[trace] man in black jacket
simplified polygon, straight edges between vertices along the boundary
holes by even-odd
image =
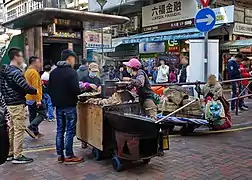
[[[57,130],[56,139],[56,147],[58,158],[58,163],[78,163],[83,161],[83,157],[76,157],[73,152],[73,139],[76,134],[77,112],[76,108],[77,102],[77,97],[80,93],[78,77],[77,73],[73,69],[75,62],[76,56],[75,52],[67,49],[62,51],[61,56],[61,60],[57,64],[57,68],[52,71],[50,75],[48,89],[52,99],[52,103],[55,105],[56,109]],[[66,132],[66,138],[63,137]],[[64,148],[66,152],[64,156]],[[65,141],[65,147],[63,146]]]
[[[26,129],[25,122],[26,119],[25,114],[25,105],[26,101],[25,96],[27,94],[37,94],[37,90],[27,84],[27,83],[20,68],[22,67],[23,61],[23,55],[21,50],[17,48],[11,48],[8,52],[9,59],[11,61],[9,66],[5,66],[1,71],[1,91],[10,113],[10,126],[9,131],[10,143],[10,147],[8,160],[12,160],[12,163],[17,164],[21,164],[30,163],[34,159],[26,157],[22,154],[23,148],[24,133]]]

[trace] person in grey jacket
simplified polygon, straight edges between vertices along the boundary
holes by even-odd
[[[87,76],[88,76],[88,63],[87,59],[83,59],[81,62],[81,65],[77,71],[77,72],[79,79],[80,80]]]

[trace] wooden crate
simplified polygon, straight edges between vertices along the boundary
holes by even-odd
[[[93,104],[89,104],[78,102],[77,109],[78,120],[77,121],[77,138],[83,141],[100,150],[103,151],[103,111],[102,107]]]

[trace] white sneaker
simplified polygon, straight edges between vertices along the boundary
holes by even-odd
[[[248,108],[246,107],[241,107],[240,110],[244,111],[248,111]]]

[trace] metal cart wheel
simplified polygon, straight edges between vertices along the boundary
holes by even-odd
[[[121,171],[123,167],[122,168],[122,164],[120,160],[117,156],[114,156],[112,159],[112,165],[115,171],[116,170],[118,172],[120,172]]]
[[[152,160],[150,159],[143,159],[143,163],[146,164],[150,164],[148,163]]]
[[[92,152],[93,158],[97,161],[101,160],[102,156],[102,152],[96,148],[93,147]]]

